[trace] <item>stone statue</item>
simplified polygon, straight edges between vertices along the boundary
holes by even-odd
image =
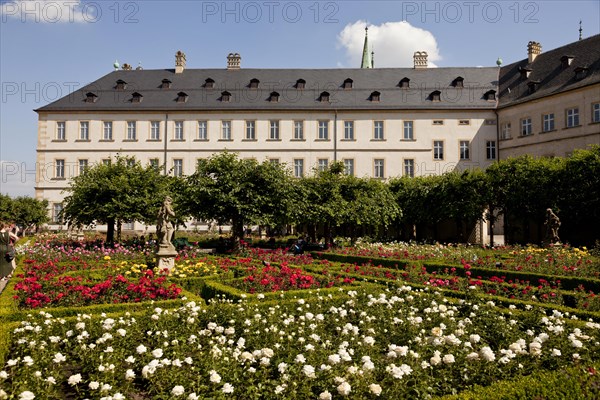
[[[170,250],[174,250],[174,247],[171,243],[174,232],[174,225],[172,221],[175,216],[175,214],[172,208],[172,197],[167,196],[164,201],[162,205],[158,214],[157,221],[157,232],[159,248],[166,248]]]
[[[546,223],[545,221],[546,229],[546,237],[545,239],[546,243],[560,243],[560,239],[558,235],[558,230],[561,224],[560,220],[557,215],[553,212],[551,208],[546,209]]]

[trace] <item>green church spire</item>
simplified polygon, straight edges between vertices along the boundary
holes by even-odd
[[[365,30],[365,38],[362,57],[361,68],[373,68],[371,53],[369,52],[368,39],[368,27],[366,27]]]

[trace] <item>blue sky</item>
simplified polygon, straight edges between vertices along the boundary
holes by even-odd
[[[358,67],[365,25],[369,24],[376,67],[411,67],[413,51],[427,49],[435,66],[493,66],[498,57],[509,63],[525,58],[527,41],[539,41],[546,51],[577,40],[580,19],[583,23],[583,37],[600,33],[600,1],[403,1],[176,1],[154,0],[133,1],[41,0],[0,0],[0,81],[2,86],[0,104],[0,193],[14,195],[33,195],[37,129],[37,115],[34,110],[110,72],[115,60],[150,69],[173,68],[176,50],[186,52],[188,68],[225,68],[227,53],[238,52],[242,57],[242,68],[343,68]]]

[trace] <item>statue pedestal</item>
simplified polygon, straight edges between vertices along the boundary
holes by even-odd
[[[170,271],[173,269],[174,265],[175,258],[178,254],[176,250],[173,246],[164,245],[160,245],[157,254],[156,252],[157,262],[157,267],[161,270],[166,268]]]

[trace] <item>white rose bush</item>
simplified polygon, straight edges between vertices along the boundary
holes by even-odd
[[[17,399],[285,399],[391,399],[434,398],[529,375],[541,371],[559,371],[579,366],[586,376],[595,376],[600,356],[600,323],[593,318],[580,318],[576,314],[533,304],[516,303],[509,306],[469,292],[464,296],[449,296],[438,288],[413,286],[399,280],[391,285],[355,281],[345,286],[340,278],[336,284],[299,290],[249,294],[234,298],[217,294],[205,302],[193,291],[188,299],[147,302],[130,311],[126,308],[107,313],[99,306],[21,310],[23,318],[6,322],[8,343],[0,365],[0,398]],[[230,273],[219,282],[226,287],[232,279]],[[314,264],[305,258],[294,269]],[[323,264],[306,269],[311,274]]]

